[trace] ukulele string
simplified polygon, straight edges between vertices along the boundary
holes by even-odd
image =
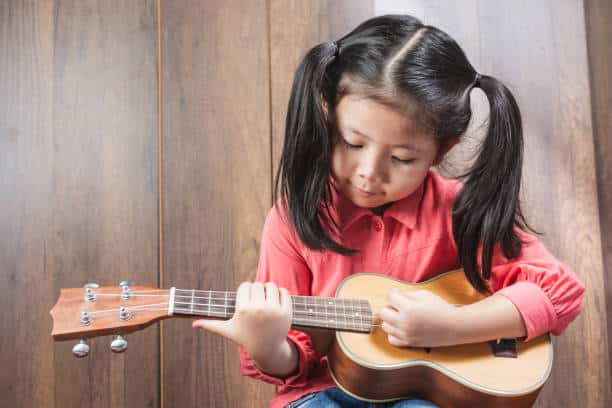
[[[344,324],[350,327],[355,325],[376,327],[378,325],[371,322],[368,315],[352,315],[340,313],[320,312],[316,313],[317,317],[313,317],[311,312],[296,310],[293,311],[293,319],[295,323],[308,323],[323,326],[334,324]],[[180,307],[175,307],[173,311],[191,314],[205,313],[209,317],[231,317],[235,311],[233,307],[227,307],[220,305],[198,304],[206,307],[203,309]],[[168,310],[168,303],[160,303],[128,307],[128,311],[164,311]],[[120,308],[89,312],[90,315],[95,315],[107,313],[119,312]],[[175,302],[181,304],[192,304],[187,302]],[[324,316],[330,316],[335,318],[333,319],[325,318]],[[216,310],[213,308],[224,309],[222,310]]]

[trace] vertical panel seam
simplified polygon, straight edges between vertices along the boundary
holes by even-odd
[[[158,91],[157,105],[158,125],[158,287],[162,287],[163,281],[163,139],[162,92],[162,68],[161,37],[161,0],[157,0],[157,58],[158,66],[157,71],[158,75],[157,79]],[[159,407],[164,408],[163,383],[163,322],[160,320],[158,333],[159,337],[159,351],[158,355],[159,361],[158,389]]]
[[[270,176],[269,174],[271,188],[269,201],[270,205],[274,205],[273,199],[274,191],[274,158],[273,131],[274,127],[273,125],[272,82],[272,57],[271,34],[271,9],[270,0],[266,0],[267,33],[268,59],[269,64],[268,67],[268,77],[269,99],[269,143],[270,165]]]

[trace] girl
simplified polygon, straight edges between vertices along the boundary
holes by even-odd
[[[236,313],[230,321],[198,320],[192,326],[210,330],[239,343],[243,374],[279,385],[270,407],[372,406],[348,396],[335,386],[327,370],[327,357],[314,351],[310,336],[291,328],[291,294],[334,297],[337,285],[346,277],[356,272],[376,272],[409,282],[419,282],[460,267],[476,290],[492,295],[467,307],[456,308],[429,291],[406,293],[392,290],[379,314],[391,345],[429,347],[511,338],[528,341],[547,332],[559,335],[582,310],[584,287],[573,272],[556,260],[532,234],[521,212],[519,200],[523,146],[521,114],[513,96],[500,80],[476,72],[457,43],[442,31],[407,15],[387,15],[369,19],[336,42],[318,44],[307,53],[296,71],[289,102],[284,145],[275,184],[275,205],[269,212],[264,225],[256,283],[242,283],[237,290]],[[446,178],[431,170],[462,137],[471,119],[470,90],[480,86],[490,102],[489,126],[477,159],[465,175],[465,184]],[[380,406],[407,407],[436,406],[424,400],[408,399]]]

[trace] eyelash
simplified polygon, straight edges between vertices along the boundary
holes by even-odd
[[[344,146],[350,149],[358,149],[362,147],[363,146],[357,145],[355,145],[351,144],[344,139],[342,139]],[[409,164],[415,161],[413,160],[415,159],[403,160],[395,157],[391,157],[395,160],[400,163],[405,164]]]

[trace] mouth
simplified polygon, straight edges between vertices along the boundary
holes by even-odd
[[[367,197],[371,197],[377,195],[377,193],[374,193],[367,190],[362,189],[354,185],[353,184],[353,189],[354,187],[355,191],[362,195]]]

